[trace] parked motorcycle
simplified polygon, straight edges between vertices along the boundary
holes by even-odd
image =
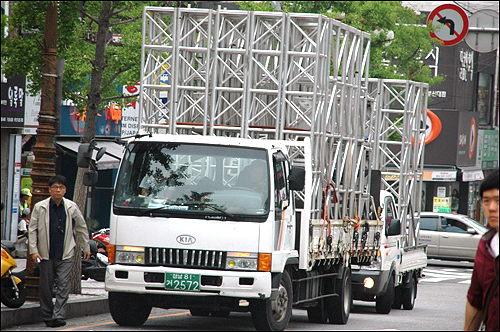
[[[5,305],[12,308],[19,308],[25,303],[26,299],[25,279],[26,273],[25,271],[19,272],[12,272],[18,266],[11,253],[15,250],[15,246],[13,242],[1,240],[1,302]]]
[[[105,276],[106,268],[108,264],[108,257],[104,254],[98,251],[98,246],[97,242],[93,240],[89,240],[90,250],[91,254],[88,261],[85,260],[82,253],[82,279],[86,280],[90,278],[99,281],[105,281]]]
[[[102,254],[108,255],[107,251],[107,247],[109,244],[110,232],[110,228],[103,228],[99,230],[93,233],[92,232],[91,239],[95,241],[96,241],[99,254],[100,253],[104,253]]]

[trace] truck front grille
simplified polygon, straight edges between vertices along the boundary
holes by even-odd
[[[199,250],[187,249],[155,248],[147,247],[145,254],[145,261],[146,265],[150,265],[171,266],[175,267],[179,266],[191,268],[224,269],[226,257],[226,252],[220,251]]]

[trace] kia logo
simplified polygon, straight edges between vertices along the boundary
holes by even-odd
[[[195,243],[196,241],[196,240],[193,236],[189,235],[179,235],[178,237],[177,235],[176,241],[181,244],[186,245],[190,245]]]

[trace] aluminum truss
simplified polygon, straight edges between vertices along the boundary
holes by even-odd
[[[372,114],[367,113],[368,64],[370,44],[370,35],[322,15],[288,13],[145,7],[143,14],[143,38],[141,64],[140,107],[140,125],[147,130],[175,134],[193,134],[275,139],[299,142],[308,136],[311,145],[313,182],[311,195],[301,194],[304,201],[311,199],[311,218],[322,218],[323,191],[334,180],[340,200],[349,203],[328,207],[331,219],[341,219],[345,216],[362,215],[368,200],[368,192],[371,142]],[[292,163],[300,165],[304,163],[304,149],[298,144],[291,144]],[[161,78],[167,75],[168,83],[162,85]]]
[[[368,92],[368,99],[375,109],[373,122],[373,134],[376,151],[374,151],[372,168],[382,172],[381,188],[389,191],[396,197],[399,215],[401,220],[402,234],[406,234],[406,223],[415,223],[416,227],[410,225],[409,229],[416,229],[417,234],[408,234],[408,245],[412,246],[416,245],[416,238],[418,234],[418,227],[421,204],[421,198],[425,145],[418,142],[425,142],[425,127],[427,112],[428,84],[402,80],[376,79],[369,79]]]

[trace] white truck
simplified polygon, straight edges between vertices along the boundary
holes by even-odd
[[[369,266],[377,260],[385,225],[377,217],[371,194],[372,156],[376,149],[374,133],[375,109],[368,107],[368,66],[370,35],[322,15],[195,9],[144,7],[141,67],[139,123],[149,134],[140,133],[128,141],[117,178],[110,221],[109,262],[105,282],[112,317],[120,325],[143,325],[153,307],[189,309],[192,315],[228,316],[231,311],[250,311],[256,330],[283,330],[287,326],[294,308],[306,309],[310,322],[346,324],[352,304],[352,266]],[[422,138],[424,133],[417,131],[413,135]]]
[[[381,234],[379,256],[368,266],[352,266],[353,297],[355,300],[376,301],[376,312],[387,314],[393,309],[412,310],[416,299],[418,282],[427,263],[426,246],[417,245],[421,199],[424,150],[425,144],[415,144],[414,139],[422,123],[426,123],[427,97],[428,84],[389,79],[369,79],[368,92],[368,100],[375,112],[374,130],[375,148],[371,166],[379,178],[371,183],[381,184],[371,188],[375,201],[375,205],[381,207],[381,219],[384,223],[384,228]],[[399,133],[401,140],[390,140],[389,136]],[[377,197],[379,186],[381,190],[379,198]],[[397,198],[396,204],[393,197]]]

